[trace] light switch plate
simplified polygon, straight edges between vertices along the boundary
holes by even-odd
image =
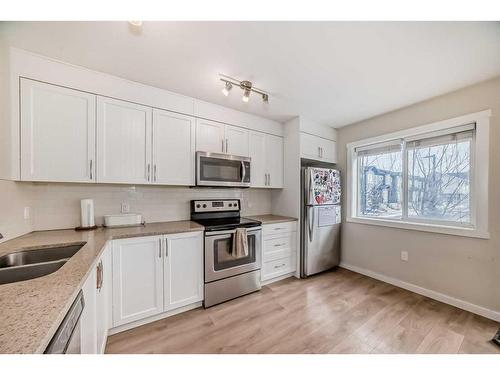
[[[407,251],[401,251],[401,260],[404,261],[408,261],[409,256]]]

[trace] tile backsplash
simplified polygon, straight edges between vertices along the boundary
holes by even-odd
[[[103,221],[103,215],[108,214],[121,213],[121,203],[128,203],[130,207],[130,212],[142,213],[146,222],[181,220],[189,219],[190,213],[189,201],[193,199],[232,198],[239,198],[242,202],[242,215],[250,215],[271,213],[271,191],[266,189],[222,189],[200,188],[153,186],[94,185],[77,184],[31,183],[31,202],[33,214],[33,230],[40,230],[70,228],[80,225],[80,199],[89,198],[94,200],[96,224],[101,225]]]

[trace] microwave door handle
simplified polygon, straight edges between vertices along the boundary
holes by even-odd
[[[245,180],[246,174],[246,170],[244,161],[241,161],[242,175],[241,183],[242,181],[242,184]]]

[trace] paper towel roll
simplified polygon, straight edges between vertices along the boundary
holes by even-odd
[[[94,203],[92,199],[82,199],[81,202],[81,227],[84,228],[92,227],[95,225],[94,210]]]

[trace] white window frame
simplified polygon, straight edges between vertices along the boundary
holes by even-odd
[[[489,167],[489,132],[491,110],[473,113],[388,134],[346,144],[347,152],[346,207],[346,221],[348,222],[431,232],[462,236],[488,239],[490,235],[488,231],[488,189]],[[428,133],[443,131],[465,125],[475,123],[475,138],[471,148],[470,201],[471,222],[466,224],[422,219],[398,219],[358,216],[357,207],[359,198],[357,185],[358,167],[355,149],[362,147],[414,137]],[[407,193],[406,168],[402,168],[404,172],[403,181],[403,205],[407,205]],[[402,147],[403,166],[406,162],[406,147]]]

